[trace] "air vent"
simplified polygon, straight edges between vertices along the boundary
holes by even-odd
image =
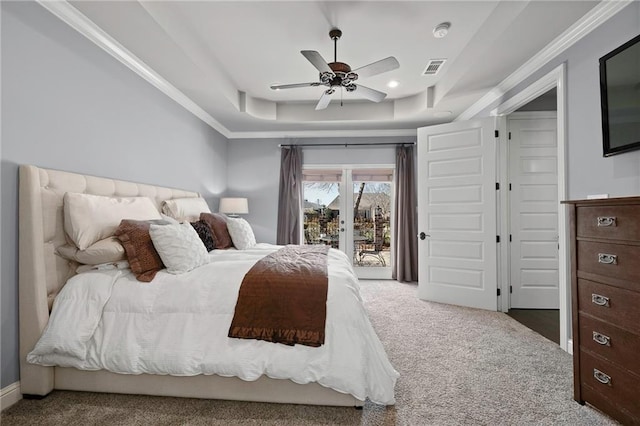
[[[430,59],[423,73],[423,75],[436,75],[446,61],[446,59]]]

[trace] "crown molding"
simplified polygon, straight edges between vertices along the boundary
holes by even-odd
[[[325,138],[342,137],[392,137],[417,136],[417,128],[412,129],[395,129],[373,130],[314,130],[292,131],[260,131],[238,132],[232,132],[228,139],[253,139],[276,138],[308,138],[321,137]]]
[[[35,0],[43,7],[105,51],[176,102],[228,139],[297,137],[301,138],[322,137],[373,137],[396,136],[416,136],[416,129],[386,130],[354,130],[350,131],[328,130],[290,131],[271,131],[245,132],[231,131],[214,118],[183,93],[103,30],[87,17],[65,0]]]
[[[65,0],[50,1],[46,0],[35,0],[43,7],[122,63],[152,85],[228,139],[256,138],[309,137],[347,137],[416,136],[416,129],[381,130],[352,130],[348,131],[330,130],[286,131],[266,131],[250,132],[231,131],[219,122],[182,92],[118,42]],[[457,117],[453,121],[466,120],[475,116],[551,60],[624,8],[633,2],[633,0],[603,0],[599,4],[567,30],[480,99]]]
[[[36,0],[40,5],[91,41],[176,102],[224,136],[228,138],[231,132],[225,127],[178,89],[166,80],[140,59],[128,50],[83,14],[65,0],[56,1]]]
[[[564,32],[556,38],[480,99],[455,118],[454,121],[461,121],[471,119],[531,75],[605,22],[633,2],[633,0],[603,0]]]

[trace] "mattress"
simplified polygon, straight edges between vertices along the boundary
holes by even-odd
[[[276,379],[287,379],[299,384],[314,383],[351,395],[362,401],[368,398],[375,403],[389,405],[394,403],[394,389],[398,374],[391,365],[382,345],[369,320],[360,295],[359,284],[346,254],[333,249],[329,250],[327,309],[325,344],[317,348],[299,345],[291,346],[257,340],[227,338],[242,278],[255,262],[280,248],[269,244],[259,244],[250,250],[215,250],[211,252],[209,263],[185,274],[173,275],[161,270],[151,283],[143,283],[136,280],[129,270],[95,270],[79,274],[70,279],[56,297],[48,325],[35,347],[27,356],[27,362],[45,366],[72,367],[83,370],[103,370],[123,374],[152,374],[182,376],[215,375],[253,381],[265,376]]]

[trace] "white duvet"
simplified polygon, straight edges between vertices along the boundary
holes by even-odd
[[[179,376],[206,375],[234,376],[251,382],[263,375],[278,379],[289,379],[300,384],[314,382],[364,401],[367,397],[376,404],[394,404],[394,387],[398,374],[391,365],[381,344],[368,319],[359,294],[359,285],[346,255],[334,249],[329,251],[327,308],[325,344],[317,348],[299,345],[291,346],[256,340],[227,338],[242,278],[255,262],[279,247],[267,244],[258,244],[254,249],[240,251],[232,250],[211,252],[211,262],[186,274],[172,275],[161,270],[151,283],[138,282],[129,270],[93,271],[80,274],[69,280],[55,300],[50,320],[42,336],[26,359],[31,363],[49,366],[73,367],[85,370],[104,370],[127,374],[166,374]]]

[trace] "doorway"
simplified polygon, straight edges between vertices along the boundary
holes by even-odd
[[[360,165],[356,166],[344,165],[338,167],[334,166],[329,167],[317,166],[303,166],[303,192],[304,206],[303,210],[304,238],[305,244],[324,244],[343,251],[350,259],[358,278],[369,279],[391,279],[392,248],[393,196],[394,167],[390,165]]]
[[[418,129],[418,154],[419,254],[419,297],[428,300],[509,312],[510,304],[510,246],[508,242],[510,230],[510,199],[507,195],[509,180],[507,129],[506,116],[553,88],[557,88],[557,155],[555,161],[557,173],[556,202],[566,198],[565,161],[565,98],[565,65],[564,63],[490,112],[492,117],[427,127]],[[570,319],[569,298],[568,217],[565,205],[557,205],[557,285],[560,331],[560,348],[570,350],[571,342],[568,338]],[[454,247],[465,247],[463,251]]]
[[[571,351],[569,294],[568,219],[565,206],[558,203],[566,198],[565,121],[566,90],[565,85],[565,65],[562,64],[493,110],[491,114],[497,117],[507,117],[499,131],[512,132],[512,139],[500,145],[500,155],[510,160],[501,163],[499,172],[501,185],[513,185],[507,197],[501,197],[500,208],[510,212],[501,218],[499,226],[510,233],[521,233],[509,245],[501,248],[501,258],[507,260],[500,265],[500,286],[509,290],[501,302],[501,310],[510,314],[515,319],[553,341],[558,342],[562,349]],[[524,164],[514,165],[522,155],[518,153],[519,145],[515,143],[513,130],[520,131],[523,127],[532,130],[528,136],[535,135],[540,137],[534,144],[529,137],[524,157],[534,161],[523,162],[529,166],[522,175],[517,169]],[[530,228],[522,233],[522,225],[517,222],[523,218],[529,222]],[[514,193],[513,177],[522,185],[518,193]]]

